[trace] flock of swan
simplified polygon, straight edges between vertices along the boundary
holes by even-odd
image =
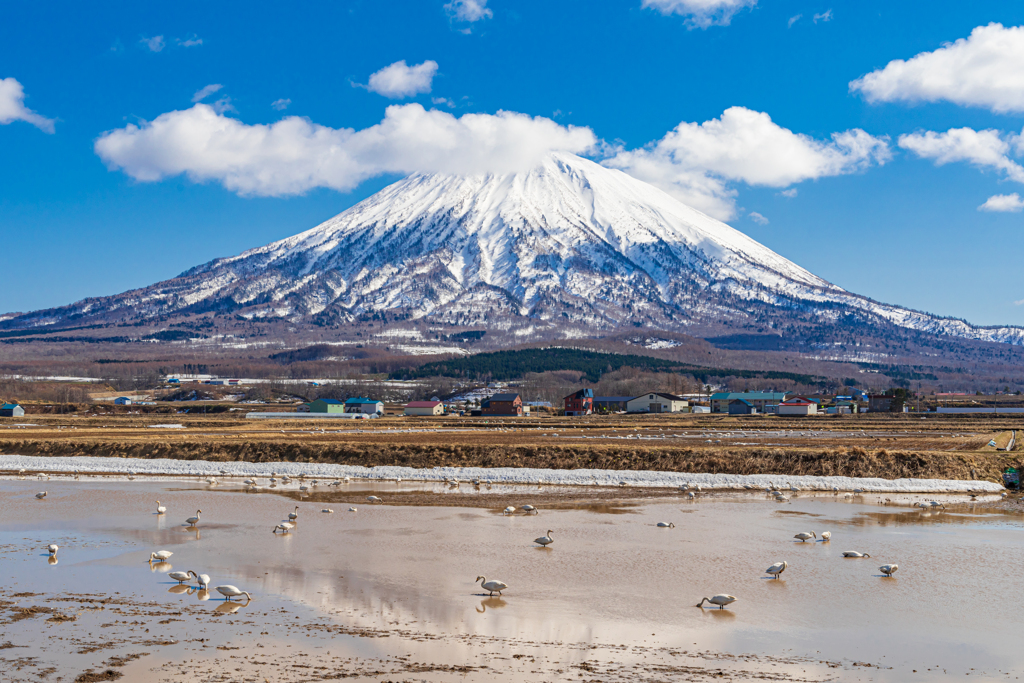
[[[168,573],[168,577],[183,585],[194,581],[201,594],[199,599],[208,599],[210,576],[190,570],[186,572],[177,571]],[[476,580],[489,595],[496,593],[500,596],[510,587],[504,581],[478,576]],[[703,609],[705,602],[722,609],[738,600],[736,596],[725,593],[703,598],[696,606]],[[250,593],[230,584],[213,587],[226,601],[245,595],[247,604],[252,599]],[[272,528],[273,533],[289,533],[296,527],[300,509],[298,505],[287,515],[287,521],[282,521]],[[798,532],[794,537],[802,543],[812,539],[827,543],[831,541],[831,532],[823,531],[819,537],[815,531]],[[789,567],[788,562],[783,561],[772,564],[764,572],[777,580]],[[152,567],[156,563],[166,562],[174,553],[167,550],[153,551],[148,561]],[[542,549],[554,543],[552,530],[548,529],[545,535],[534,540]],[[881,565],[878,570],[888,578],[900,569],[897,563]],[[202,510],[198,509],[194,515],[185,519],[188,528],[196,528],[201,520]],[[701,486],[687,483],[679,487],[693,499],[695,492],[701,492]],[[870,554],[853,551],[844,551],[841,555],[845,558],[870,558]],[[51,543],[47,547],[51,563],[55,563],[59,546]],[[538,514],[538,509],[532,505],[523,505],[518,510],[525,514]],[[929,501],[916,504],[921,508],[944,507],[940,502]],[[365,498],[369,504],[383,504],[383,499],[375,495],[370,495]],[[157,499],[156,504],[156,515],[165,515],[168,509]],[[785,497],[781,491],[770,488],[765,491],[777,499]],[[675,528],[675,523],[660,521],[655,525],[660,528]],[[515,506],[508,506],[502,511],[502,515],[513,515],[517,510]],[[250,488],[259,488],[256,480],[244,480],[244,484]],[[42,500],[47,496],[47,491],[36,493],[35,498]],[[206,481],[212,486],[217,483],[214,478]],[[325,508],[320,512],[333,513],[333,509]],[[308,491],[308,486],[301,486],[300,492]],[[790,486],[792,492],[800,491],[796,486]],[[332,486],[340,484],[341,480],[328,484]],[[351,507],[349,512],[356,512],[357,508]],[[277,480],[271,477],[272,486]],[[314,480],[310,486],[317,485]]]

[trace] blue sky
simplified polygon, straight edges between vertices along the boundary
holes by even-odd
[[[534,148],[566,147],[628,171],[723,219],[816,274],[859,294],[981,324],[1024,324],[1024,288],[1012,274],[1024,243],[1020,130],[1024,120],[1024,29],[1024,4],[1000,2],[806,2],[802,0],[487,0],[354,1],[283,7],[278,3],[103,3],[98,7],[69,2],[8,4],[0,28],[0,265],[6,281],[0,312],[37,309],[151,284],[216,257],[230,255],[315,226],[412,170],[444,170],[519,163],[514,142],[525,135]],[[437,126],[452,135],[452,148],[438,148],[431,138]],[[501,130],[487,139],[466,117]],[[323,159],[323,148],[345,152],[345,162]],[[478,159],[480,146],[494,143],[494,158]]]

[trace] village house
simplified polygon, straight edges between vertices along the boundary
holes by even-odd
[[[733,415],[750,415],[757,414],[757,408],[749,401],[742,399],[735,399],[728,404],[728,414]]]
[[[127,397],[119,397],[114,399],[114,405],[132,405],[132,400]]]
[[[376,414],[380,415],[384,413],[384,404],[380,401],[362,397],[354,397],[346,400],[344,404],[344,412],[349,413]]]
[[[781,416],[808,416],[818,414],[818,403],[808,398],[796,396],[786,400],[778,405],[778,414]]]
[[[444,406],[441,401],[434,400],[430,401],[413,401],[407,404],[404,409],[405,416],[436,416],[444,414]]]
[[[786,399],[787,394],[783,392],[722,392],[711,395],[711,413],[728,413],[730,403],[736,399],[747,401],[761,413],[769,412],[765,410],[766,406],[776,406]]]
[[[11,403],[1,405],[0,410],[0,417],[21,417],[25,415],[25,411],[20,405]]]
[[[344,403],[337,399],[316,399],[308,404],[308,411],[314,413],[342,413],[346,412]],[[307,412],[307,411],[302,411],[300,406],[300,412]]]
[[[592,389],[581,389],[570,395],[564,398],[565,412],[565,416],[578,416],[589,415],[593,412],[594,406],[594,398]]]
[[[515,393],[503,393],[494,395],[484,400],[481,404],[481,416],[523,416],[523,403],[519,394]]]
[[[630,413],[666,413],[683,412],[688,406],[688,402],[681,397],[667,393],[653,392],[630,399],[627,403],[626,411]]]

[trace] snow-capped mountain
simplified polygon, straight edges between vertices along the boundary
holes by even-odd
[[[794,317],[820,325],[850,315],[910,329],[988,341],[1024,343],[1022,327],[985,328],[880,303],[848,292],[816,276],[727,225],[685,205],[660,190],[620,172],[570,154],[553,153],[528,173],[480,176],[412,175],[313,229],[233,257],[214,260],[167,281],[116,296],[86,300],[70,306],[16,316],[2,323],[6,327],[134,320],[217,311],[253,318],[277,317],[300,323],[340,324],[384,312],[443,323],[528,329],[566,327],[598,331],[629,325],[688,331],[711,325],[742,325],[755,320],[768,327]]]

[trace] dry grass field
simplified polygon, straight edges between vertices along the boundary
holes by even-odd
[[[450,466],[580,468],[750,474],[828,475],[894,478],[902,477],[998,480],[1004,467],[1021,463],[1020,440],[1011,452],[1002,451],[1022,420],[1014,416],[922,416],[877,414],[810,418],[695,416],[594,416],[586,418],[539,417],[515,419],[389,417],[377,420],[251,420],[236,414],[209,415],[30,416],[0,419],[0,452],[21,455],[97,456],[267,462],[277,461],[324,462],[366,466],[397,465],[413,467]]]

